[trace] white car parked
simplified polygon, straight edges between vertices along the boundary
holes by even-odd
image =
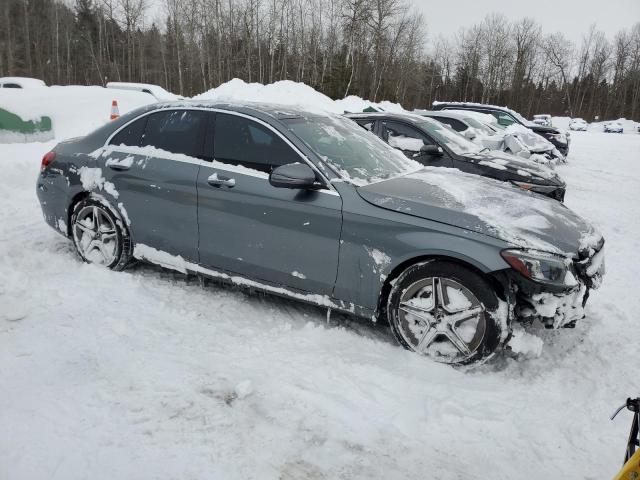
[[[604,132],[607,133],[623,133],[624,128],[622,124],[617,121],[613,121],[615,122],[610,122],[605,124],[604,127]]]
[[[569,124],[569,128],[570,130],[579,131],[587,131],[588,127],[588,124],[584,119],[580,118],[576,118],[571,120]]]
[[[0,88],[25,89],[47,87],[44,81],[38,79],[26,77],[0,77]]]
[[[105,87],[111,89],[129,90],[138,91],[152,95],[157,101],[172,101],[185,99],[184,97],[173,94],[158,85],[141,83],[125,82],[108,82]]]

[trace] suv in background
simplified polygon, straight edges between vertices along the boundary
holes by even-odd
[[[538,193],[560,201],[564,200],[566,184],[560,177],[547,167],[504,153],[490,150],[477,145],[447,126],[433,119],[413,114],[383,112],[381,113],[365,113],[344,115],[376,135],[393,147],[401,151],[408,157],[426,166],[456,168],[464,172],[508,182],[523,189]]]
[[[564,133],[555,127],[539,125],[527,120],[518,113],[506,107],[501,107],[492,105],[464,102],[436,102],[433,102],[432,110],[469,110],[492,115],[497,119],[498,123],[503,126],[508,126],[515,123],[519,124],[529,129],[542,136],[554,145],[565,157],[568,155],[570,139],[568,133]]]

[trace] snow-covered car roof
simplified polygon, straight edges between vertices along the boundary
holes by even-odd
[[[448,102],[434,101],[432,105],[436,106],[439,105],[449,105],[454,106],[458,105],[462,107],[487,108],[491,109],[500,110],[510,114],[516,118],[520,119],[529,124],[532,124],[527,120],[519,113],[505,106],[499,106],[490,104],[486,104],[471,102]]]
[[[0,85],[10,83],[19,85],[22,88],[37,88],[46,87],[46,83],[42,80],[28,77],[0,77]]]
[[[152,84],[129,82],[108,82],[105,88],[120,89],[142,91],[148,90],[144,93],[150,93],[160,101],[180,100],[184,98],[169,92],[160,86]]]

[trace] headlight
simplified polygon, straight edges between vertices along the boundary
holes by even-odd
[[[557,133],[559,134],[551,134],[549,135],[549,139],[552,139],[560,143],[567,143],[567,139],[565,134],[561,133]]]
[[[502,251],[501,255],[510,266],[527,278],[538,283],[553,285],[558,286],[571,287],[577,285],[576,277],[574,275],[571,261],[561,256],[539,251],[510,249]]]
[[[525,190],[534,191],[532,192],[547,194],[545,193],[550,193],[554,191],[560,187],[553,185],[542,185],[533,183],[517,181],[512,181],[513,184]]]

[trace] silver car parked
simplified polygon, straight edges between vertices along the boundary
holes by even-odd
[[[36,188],[46,222],[73,241],[81,259],[120,271],[136,259],[152,262],[181,272],[213,277],[372,319],[388,321],[397,340],[405,347],[443,363],[466,364],[487,360],[508,340],[513,322],[539,320],[549,327],[570,326],[583,315],[582,307],[590,289],[598,287],[603,269],[603,239],[592,227],[562,204],[507,184],[450,169],[424,168],[344,117],[270,105],[245,106],[211,103],[175,102],[142,107],[86,136],[61,143],[44,156]]]

